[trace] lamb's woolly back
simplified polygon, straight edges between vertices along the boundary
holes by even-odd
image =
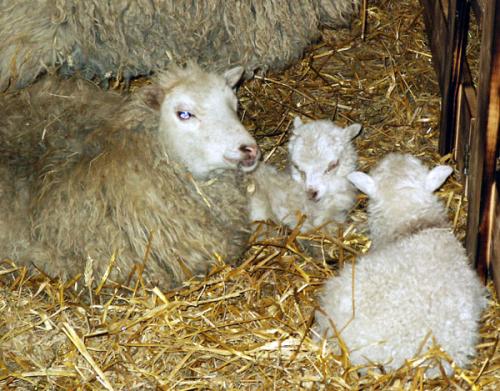
[[[353,269],[349,264],[336,276],[327,281],[320,299],[321,310],[316,315],[318,335],[336,336],[331,327],[332,321],[350,352],[350,359],[354,365],[381,364],[388,369],[397,369],[407,360],[428,349],[434,338],[459,366],[466,367],[474,353],[479,338],[478,327],[481,313],[487,303],[486,290],[469,264],[463,247],[448,228],[442,228],[445,221],[443,209],[433,192],[441,185],[451,172],[450,168],[439,166],[431,170],[426,169],[417,158],[406,155],[390,154],[368,175],[357,172],[349,176],[358,187],[369,195],[369,224],[379,237],[378,245],[357,261],[354,286],[352,282]],[[397,240],[389,240],[387,231],[392,232],[391,218],[399,228]],[[440,372],[432,361],[427,375],[434,376]],[[399,217],[400,213],[414,223],[406,223]],[[447,372],[451,373],[451,368],[447,363],[443,363]],[[393,202],[401,203],[396,207]],[[423,220],[415,219],[419,215]]]
[[[334,324],[348,348],[353,365],[383,364],[388,370],[395,370],[420,353],[425,353],[434,340],[443,348],[460,367],[466,367],[475,353],[475,347],[479,340],[478,330],[481,313],[487,304],[486,291],[469,265],[464,250],[450,231],[443,229],[428,229],[401,241],[392,243],[378,251],[374,251],[359,259],[355,269],[354,294],[355,311],[353,319],[352,296],[352,265],[346,265],[340,275],[327,280],[320,298],[321,311],[316,314],[318,335],[334,336],[330,321]],[[434,368],[426,372],[431,376],[440,373]],[[447,373],[451,372],[450,366],[444,363]],[[429,362],[430,367],[436,365]]]
[[[16,223],[25,237],[0,239],[0,254],[28,264],[33,264],[50,275],[68,277],[82,271],[89,257],[94,260],[94,269],[101,276],[114,253],[117,258],[110,277],[124,281],[135,266],[144,263],[143,278],[166,285],[178,282],[193,274],[204,273],[215,258],[221,256],[233,262],[244,248],[248,232],[246,185],[241,168],[251,170],[257,164],[258,154],[254,141],[236,117],[236,102],[232,87],[241,70],[231,71],[224,77],[205,73],[195,66],[160,75],[152,85],[144,87],[130,98],[101,90],[89,83],[75,80],[61,81],[53,78],[36,84],[32,88],[2,98],[6,111],[0,120],[1,158],[0,191],[18,195],[6,203],[2,201],[0,232]],[[168,136],[176,135],[190,145],[201,140],[189,159],[183,160],[176,144],[167,143]],[[208,134],[223,145],[205,145],[210,151],[203,151],[203,140]],[[193,104],[190,117],[178,105],[187,99]],[[203,166],[202,161],[210,157],[210,166]]]

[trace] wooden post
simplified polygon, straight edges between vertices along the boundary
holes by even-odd
[[[447,42],[443,42],[441,47],[445,49],[444,65],[443,74],[442,103],[440,123],[439,153],[446,154],[452,151],[455,142],[456,124],[456,110],[458,103],[459,86],[460,86],[465,55],[470,7],[468,1],[464,0],[450,0],[448,12],[448,37]]]
[[[467,252],[484,281],[492,274],[498,292],[500,292],[500,207],[499,203],[500,183],[499,175],[500,165],[499,149],[500,139],[500,96],[500,0],[420,0],[424,8],[424,16],[433,57],[433,61],[438,77],[442,99],[439,150],[443,154],[453,151],[460,171],[466,174],[466,192],[468,199],[468,218],[466,242]],[[481,40],[479,81],[478,85],[474,85],[466,59],[466,48],[470,9],[473,9],[480,24],[482,33]]]
[[[500,170],[497,170],[495,189],[496,208],[495,215],[496,216],[493,222],[493,226],[492,228],[494,233],[493,237],[493,241],[492,245],[493,249],[491,264],[492,274],[497,294],[497,296],[500,296],[500,198],[499,194],[500,190]]]
[[[469,206],[466,245],[469,256],[474,259],[479,274],[486,280],[488,273],[488,269],[492,267],[496,280],[496,290],[500,293],[500,283],[498,276],[500,268],[498,259],[494,259],[493,244],[493,230],[497,225],[495,210],[498,203],[495,181],[498,157],[500,116],[500,0],[489,0],[484,3],[484,12],[482,16],[482,31],[480,61],[480,78],[478,91],[477,118],[477,126],[471,137],[471,146],[470,169],[468,191]]]
[[[426,26],[426,30],[432,54],[432,62],[435,69],[440,89],[441,95],[443,94],[444,86],[443,80],[445,57],[445,52],[441,49],[447,46],[448,35],[447,16],[448,8],[444,9],[442,7],[441,1],[431,0],[419,0],[424,9],[424,21]]]

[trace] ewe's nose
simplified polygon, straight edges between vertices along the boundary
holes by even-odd
[[[243,152],[246,159],[256,159],[259,152],[259,149],[257,145],[256,144],[248,145],[247,145],[244,144],[239,147],[240,151]]]
[[[307,191],[307,195],[309,199],[316,202],[319,201],[319,194],[317,190],[313,188],[308,188]]]
[[[243,155],[241,160],[241,164],[245,167],[250,167],[254,165],[260,156],[260,151],[257,145],[253,144],[250,145],[242,144],[239,149],[242,153]]]

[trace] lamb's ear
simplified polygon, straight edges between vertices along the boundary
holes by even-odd
[[[367,174],[362,172],[356,171],[351,173],[347,175],[348,180],[361,191],[370,197],[372,197],[376,194],[377,187],[375,183],[371,177]]]
[[[147,105],[155,110],[159,110],[162,104],[165,97],[165,93],[164,89],[157,85],[149,85],[144,87],[142,91],[142,99]]]
[[[425,189],[430,192],[433,192],[440,188],[442,185],[451,174],[454,170],[449,166],[443,165],[439,165],[434,168],[430,171],[425,179]]]
[[[357,123],[356,123],[349,126],[344,129],[350,140],[354,139],[360,132],[362,128],[362,125]]]
[[[300,117],[298,116],[294,118],[293,122],[294,128],[297,128],[303,125],[303,123]]]
[[[241,79],[244,71],[244,68],[241,66],[237,66],[235,67],[230,69],[225,72],[223,76],[225,78],[226,82],[231,88],[235,88],[238,83]]]

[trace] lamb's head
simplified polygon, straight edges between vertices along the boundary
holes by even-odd
[[[345,179],[348,174],[356,169],[357,155],[351,141],[361,131],[361,124],[355,124],[342,128],[327,120],[318,120],[304,124],[297,116],[294,121],[294,129],[288,145],[289,150],[290,168],[293,179],[302,184],[310,199],[317,202],[329,194],[335,194],[338,179]]]
[[[233,68],[222,75],[206,72],[194,64],[184,68],[175,68],[166,73],[160,75],[158,84],[149,87],[149,101],[157,105],[160,112],[160,121],[159,130],[160,136],[169,157],[181,162],[196,178],[206,178],[213,171],[223,169],[240,169],[244,171],[252,171],[259,162],[260,152],[254,139],[243,126],[237,116],[237,100],[234,89],[244,71],[242,67]]]
[[[370,175],[360,172],[354,172],[348,175],[348,179],[360,190],[369,196],[368,217],[371,235],[374,243],[386,242],[399,235],[414,232],[421,228],[447,226],[447,220],[445,208],[434,193],[446,180],[453,170],[448,166],[439,165],[430,170],[417,158],[408,154],[390,153],[381,160],[378,165],[370,171]]]

